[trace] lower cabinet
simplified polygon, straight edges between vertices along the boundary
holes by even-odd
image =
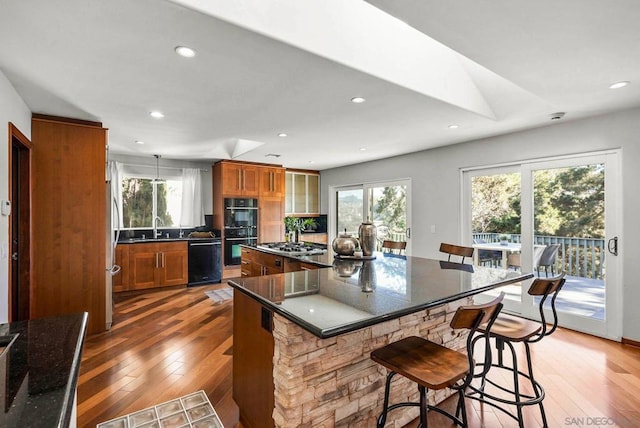
[[[320,266],[310,263],[309,263],[295,259],[290,258],[286,258],[285,263],[284,272],[292,272],[318,269]]]
[[[250,276],[258,276],[275,274],[284,272],[285,261],[285,257],[256,250],[250,248],[242,247],[241,254],[241,276],[245,277]]]
[[[188,283],[188,254],[186,242],[166,242],[160,243],[129,244],[129,261],[128,290],[136,290],[166,286],[183,285]]]
[[[130,245],[117,245],[115,252],[115,259],[114,263],[120,266],[120,270],[117,274],[112,277],[112,292],[120,292],[125,291],[129,289],[129,249]]]

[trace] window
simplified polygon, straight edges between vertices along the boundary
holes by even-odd
[[[158,217],[158,227],[179,227],[180,223],[182,196],[182,180],[175,180],[157,181],[147,178],[123,177],[122,185],[123,228],[128,229],[144,228],[148,229],[154,227],[153,220]]]

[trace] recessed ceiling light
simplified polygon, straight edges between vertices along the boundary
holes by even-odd
[[[362,151],[366,151],[367,149],[364,147],[362,147],[358,150]]]
[[[136,140],[135,143],[140,145],[144,145],[145,143],[144,141]]]
[[[159,119],[164,117],[164,114],[158,111],[152,111],[148,114],[153,117]]]
[[[195,50],[192,49],[188,47],[182,46],[178,46],[175,48],[175,52],[179,55],[186,58],[191,58],[195,56],[196,54]]]
[[[611,84],[609,87],[611,89],[616,89],[624,87],[630,84],[630,82],[628,81],[622,81]]]
[[[458,129],[459,127],[459,125],[451,124],[453,125],[449,125],[448,128],[451,129]]]
[[[352,104],[353,103],[363,103],[367,100],[365,98],[361,97],[355,97],[351,99]]]
[[[289,135],[286,133],[280,133],[279,132],[278,137],[286,137]]]

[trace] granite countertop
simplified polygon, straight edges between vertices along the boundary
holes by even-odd
[[[0,381],[4,380],[4,384],[0,389],[0,406],[4,409],[0,413],[0,427],[67,427],[71,423],[79,369],[88,316],[88,313],[83,313],[4,324],[0,324],[0,335],[16,338],[0,355]]]
[[[375,260],[333,260],[332,251],[322,255],[291,257],[321,265],[333,265],[319,269],[257,277],[231,279],[228,283],[238,291],[246,294],[320,338],[331,337],[429,308],[437,306],[498,287],[531,278],[533,274],[459,264],[424,258],[376,253]]]
[[[118,241],[118,245],[123,244],[149,243],[160,242],[179,242],[183,241],[187,242],[192,241],[221,241],[221,237],[202,237],[204,238],[185,237],[181,238],[177,237],[172,237],[168,238],[164,237],[157,238],[132,238],[120,240]]]

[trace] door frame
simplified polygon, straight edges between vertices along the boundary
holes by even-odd
[[[17,321],[14,309],[14,295],[13,286],[16,280],[20,280],[21,287],[29,290],[28,295],[29,299],[27,319],[30,318],[32,287],[32,173],[32,152],[33,146],[31,142],[13,123],[9,122],[8,127],[8,170],[9,198],[12,208],[9,218],[9,235],[10,253],[13,254],[13,240],[17,239],[20,250],[19,265],[17,273],[13,267],[11,256],[8,265],[8,317],[10,322]],[[27,158],[21,158],[19,167],[20,175],[19,189],[14,189],[15,183],[13,177],[15,168],[13,152],[14,144]],[[19,214],[18,236],[14,237],[14,221],[18,212]],[[19,201],[14,200],[14,190],[19,193]]]
[[[337,192],[345,190],[356,190],[361,189],[363,192],[363,221],[366,221],[366,217],[369,209],[369,201],[366,193],[370,188],[390,186],[406,185],[406,219],[407,233],[405,255],[411,255],[411,230],[412,226],[411,205],[411,178],[398,178],[398,179],[378,181],[366,182],[355,184],[335,185],[329,187],[329,195],[332,195],[329,199],[328,210],[329,214],[328,221],[328,241],[330,244],[337,235]]]
[[[523,271],[532,271],[533,226],[533,170],[567,167],[594,163],[596,159],[605,160],[605,176],[605,242],[615,236],[624,237],[622,227],[621,174],[620,149],[584,153],[546,158],[540,158],[493,165],[480,166],[460,169],[462,219],[460,241],[471,246],[471,189],[469,177],[519,171],[521,175],[521,195],[530,195],[526,199],[521,196],[521,230]],[[606,318],[604,323],[583,318],[578,321],[576,316],[559,313],[560,323],[568,328],[618,341],[622,338],[622,288],[623,280],[622,257],[617,257],[607,254],[607,267],[606,298],[605,302]],[[520,308],[505,304],[505,310],[513,310],[528,318],[539,319],[537,307],[533,305],[533,297],[522,291]],[[618,239],[618,254],[623,252],[624,239]],[[532,281],[528,280],[522,283],[522,290],[526,290]]]

